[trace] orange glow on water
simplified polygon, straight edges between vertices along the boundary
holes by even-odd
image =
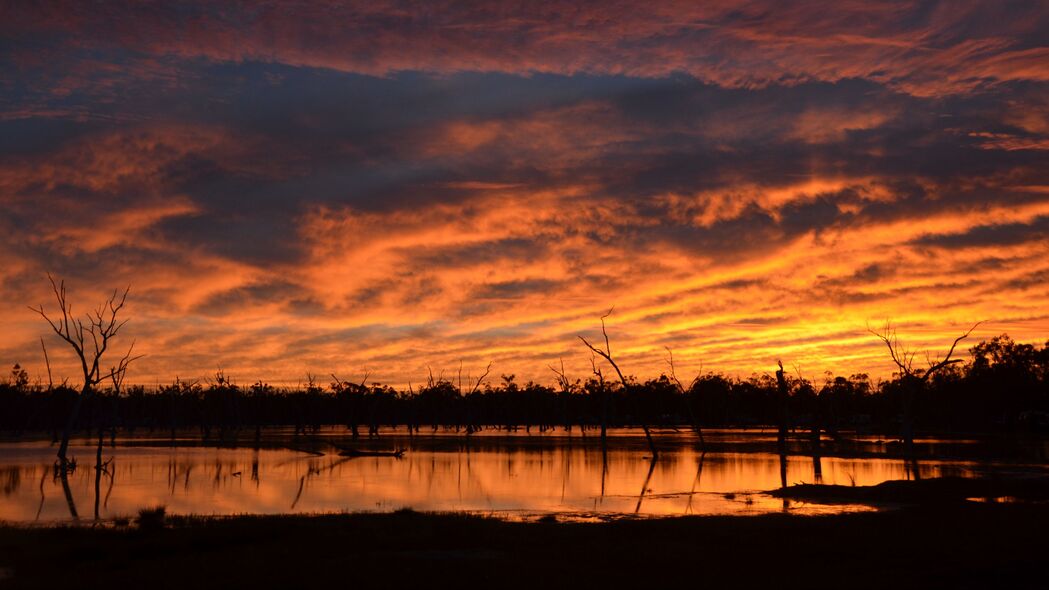
[[[162,505],[176,514],[304,513],[354,511],[389,511],[405,508],[427,511],[469,511],[513,517],[558,513],[580,518],[623,515],[746,514],[785,511],[802,514],[864,509],[860,506],[831,506],[782,501],[761,493],[781,487],[781,460],[774,454],[747,452],[701,453],[666,433],[659,438],[666,449],[654,465],[635,445],[614,444],[605,463],[599,448],[579,438],[543,435],[490,438],[482,434],[471,443],[455,437],[390,438],[386,446],[402,444],[410,448],[403,458],[315,456],[289,450],[263,450],[198,447],[121,447],[103,449],[114,477],[102,476],[99,488],[99,516],[104,519],[135,515],[140,508]],[[69,520],[70,508],[60,481],[52,476],[52,448],[41,443],[6,445],[0,455],[0,477],[4,486],[0,501],[0,521]],[[913,467],[901,460],[873,458],[856,459],[824,457],[817,478],[812,457],[794,456],[787,458],[785,477],[788,484],[821,482],[842,485],[866,485],[914,477]],[[74,506],[81,520],[92,520],[95,498],[92,445],[72,447],[83,465],[68,479]],[[974,463],[930,461],[919,464],[920,477],[975,475]],[[707,437],[722,441],[758,441],[762,436],[714,432]],[[625,433],[612,434],[621,441]]]

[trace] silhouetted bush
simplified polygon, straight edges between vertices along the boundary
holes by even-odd
[[[518,383],[512,374],[464,394],[454,382],[438,378],[409,393],[380,384],[336,382],[322,388],[311,380],[304,388],[279,388],[259,381],[248,387],[237,386],[220,373],[206,385],[178,381],[152,389],[128,387],[118,394],[104,389],[86,401],[77,426],[81,429],[143,429],[172,432],[198,428],[204,437],[220,438],[272,426],[294,426],[296,434],[315,431],[323,426],[343,425],[357,435],[362,427],[377,435],[382,427],[421,429],[453,428],[468,433],[487,426],[516,430],[600,425],[605,395],[609,426],[633,426],[642,423],[659,426],[686,426],[693,415],[701,426],[765,425],[777,422],[777,382],[770,373],[741,379],[710,372],[700,375],[684,393],[665,375],[642,382],[628,377],[628,387],[591,377],[554,388],[532,382]],[[945,431],[1000,430],[1049,430],[1049,343],[1042,347],[1016,343],[1004,334],[972,347],[968,363],[955,365],[935,375],[915,399],[915,415],[920,429]],[[824,429],[851,428],[892,431],[898,425],[901,393],[898,378],[874,382],[865,374],[838,376],[827,374],[822,383],[790,377],[789,411],[793,425],[803,427],[817,420]],[[17,364],[11,376],[0,384],[0,429],[10,432],[41,431],[58,432],[77,393],[67,385],[49,389],[32,383]]]
[[[138,528],[143,531],[156,531],[164,528],[166,517],[166,506],[157,506],[152,508],[144,508],[139,511],[137,522]]]

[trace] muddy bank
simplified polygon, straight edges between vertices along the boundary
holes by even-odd
[[[0,528],[0,569],[10,576],[4,583],[13,588],[78,587],[220,588],[263,587],[306,587],[313,584],[364,585],[368,587],[468,587],[488,583],[503,588],[570,587],[664,587],[672,585],[735,587],[819,588],[1042,587],[1047,560],[1044,552],[1049,511],[1044,505],[963,504],[833,516],[691,517],[618,521],[598,524],[549,522],[517,523],[469,516],[408,513],[323,516],[247,517],[169,520],[160,528],[139,531],[132,520],[126,528]]]
[[[978,501],[1000,501],[1049,502],[1049,476],[1024,476],[1008,478],[983,478],[979,479],[948,477],[920,480],[907,480],[887,481],[873,486],[854,486],[807,484],[800,484],[768,492],[774,497],[808,502],[840,504],[903,505],[924,505]]]

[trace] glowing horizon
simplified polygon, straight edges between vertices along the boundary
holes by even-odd
[[[1049,341],[1049,100],[1049,10],[1035,4],[894,2],[882,4],[727,1],[665,4],[638,11],[627,4],[558,2],[506,10],[502,4],[305,3],[143,4],[136,9],[57,2],[15,6],[0,27],[7,49],[0,57],[1,328],[0,361],[46,379],[39,338],[45,337],[56,380],[79,377],[72,356],[27,305],[55,309],[46,272],[66,280],[74,310],[85,311],[130,283],[126,330],[116,344],[117,357],[133,339],[144,358],[132,365],[127,381],[145,384],[209,376],[220,368],[240,383],[296,384],[307,372],[404,386],[440,372],[478,375],[491,361],[493,383],[504,373],[549,384],[562,357],[572,379],[590,375],[589,355],[576,336],[599,336],[601,315],[615,305],[607,328],[623,371],[645,380],[666,371],[665,347],[672,348],[680,377],[707,370],[742,376],[774,370],[777,358],[812,379],[829,372],[888,377],[892,361],[866,327],[893,320],[905,345],[939,355],[977,320],[985,321],[960,348],[1005,332],[1023,343]]]

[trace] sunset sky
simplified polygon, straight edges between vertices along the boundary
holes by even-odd
[[[589,355],[576,336],[596,337],[606,310],[613,351],[627,373],[650,378],[665,370],[665,346],[673,348],[680,376],[711,370],[742,376],[773,370],[777,358],[817,379],[825,371],[889,376],[890,358],[865,327],[893,320],[907,346],[940,353],[976,320],[985,320],[969,343],[1004,332],[1023,342],[1049,340],[1049,4],[1040,0],[971,2],[763,1],[667,2],[342,2],[0,2],[0,363],[24,365],[34,378],[45,374],[39,338],[44,335],[57,377],[79,378],[72,356],[27,305],[55,308],[46,273],[65,279],[77,313],[129,284],[128,317],[115,357],[134,339],[145,357],[132,366],[128,381],[151,384],[227,371],[237,382],[297,383],[306,372],[403,385],[445,372],[505,374],[550,383],[560,357],[574,378],[590,374]]]

